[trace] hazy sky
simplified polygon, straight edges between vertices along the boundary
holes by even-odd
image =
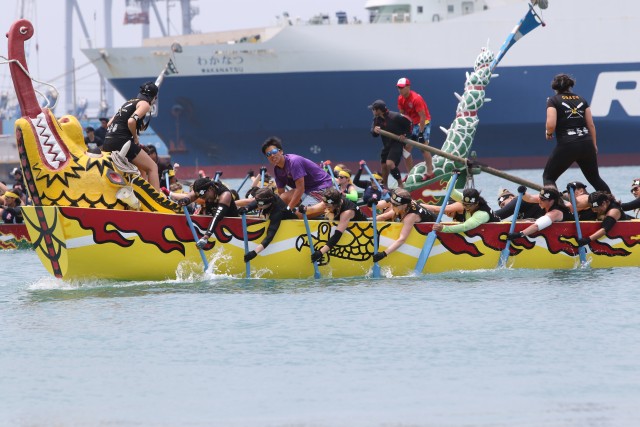
[[[355,16],[364,21],[368,15],[364,7],[366,0],[325,0],[321,2],[310,0],[193,0],[191,5],[199,8],[200,12],[191,23],[195,31],[204,32],[271,25],[276,23],[276,16],[287,10],[292,18],[300,17],[305,20],[320,13],[328,14],[335,21],[335,11],[342,10],[347,12],[350,20]],[[64,61],[65,25],[64,21],[66,0],[2,0],[3,11],[0,15],[0,29],[4,35],[24,9],[24,17],[32,21],[37,31],[27,47],[28,65],[34,78],[54,84],[64,98]],[[81,67],[88,62],[80,49],[88,46],[77,17],[74,12],[73,41],[77,97],[89,99],[89,112],[96,109],[100,98],[99,82],[95,68],[90,65]],[[112,0],[113,46],[140,46],[142,30],[141,25],[123,25],[126,0]],[[102,0],[78,0],[79,5],[93,45],[99,47],[104,45],[104,8]],[[180,5],[178,1],[169,0],[170,34],[178,34],[181,30]],[[3,64],[0,68],[0,90],[13,92],[8,66]],[[157,6],[163,18],[163,25],[166,25],[167,0],[157,1]],[[155,16],[152,11],[151,36],[161,36],[159,26],[154,22]],[[60,99],[56,112],[60,116],[64,111],[64,99]],[[7,57],[6,38],[0,46],[0,54]],[[121,97],[115,100],[119,107]]]

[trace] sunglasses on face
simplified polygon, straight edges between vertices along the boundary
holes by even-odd
[[[269,151],[265,152],[265,156],[268,158],[278,153],[279,151],[279,149],[277,148],[275,148]]]
[[[632,194],[633,193],[634,193],[640,189],[640,187],[635,187],[630,190]]]

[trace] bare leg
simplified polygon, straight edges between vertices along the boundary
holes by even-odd
[[[157,164],[151,158],[143,149],[138,154],[133,160],[132,163],[141,171],[142,177],[146,179],[157,191],[160,191],[160,188]]]

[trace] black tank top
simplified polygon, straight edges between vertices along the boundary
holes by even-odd
[[[136,110],[139,102],[144,101],[141,99],[135,98],[129,100],[123,104],[114,117],[112,123],[107,129],[105,140],[105,142],[110,140],[123,141],[127,141],[133,137],[128,127],[128,121]],[[143,123],[144,117],[140,117],[136,123],[136,129],[139,131]]]

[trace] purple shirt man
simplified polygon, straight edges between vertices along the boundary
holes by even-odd
[[[331,178],[328,173],[313,162],[301,156],[293,154],[284,154],[280,140],[275,137],[271,137],[264,142],[262,148],[263,153],[274,167],[274,176],[278,192],[280,196],[291,210],[301,201],[302,197],[305,193],[318,201],[322,201],[322,191],[327,188],[333,185]],[[286,191],[287,185],[293,189]]]

